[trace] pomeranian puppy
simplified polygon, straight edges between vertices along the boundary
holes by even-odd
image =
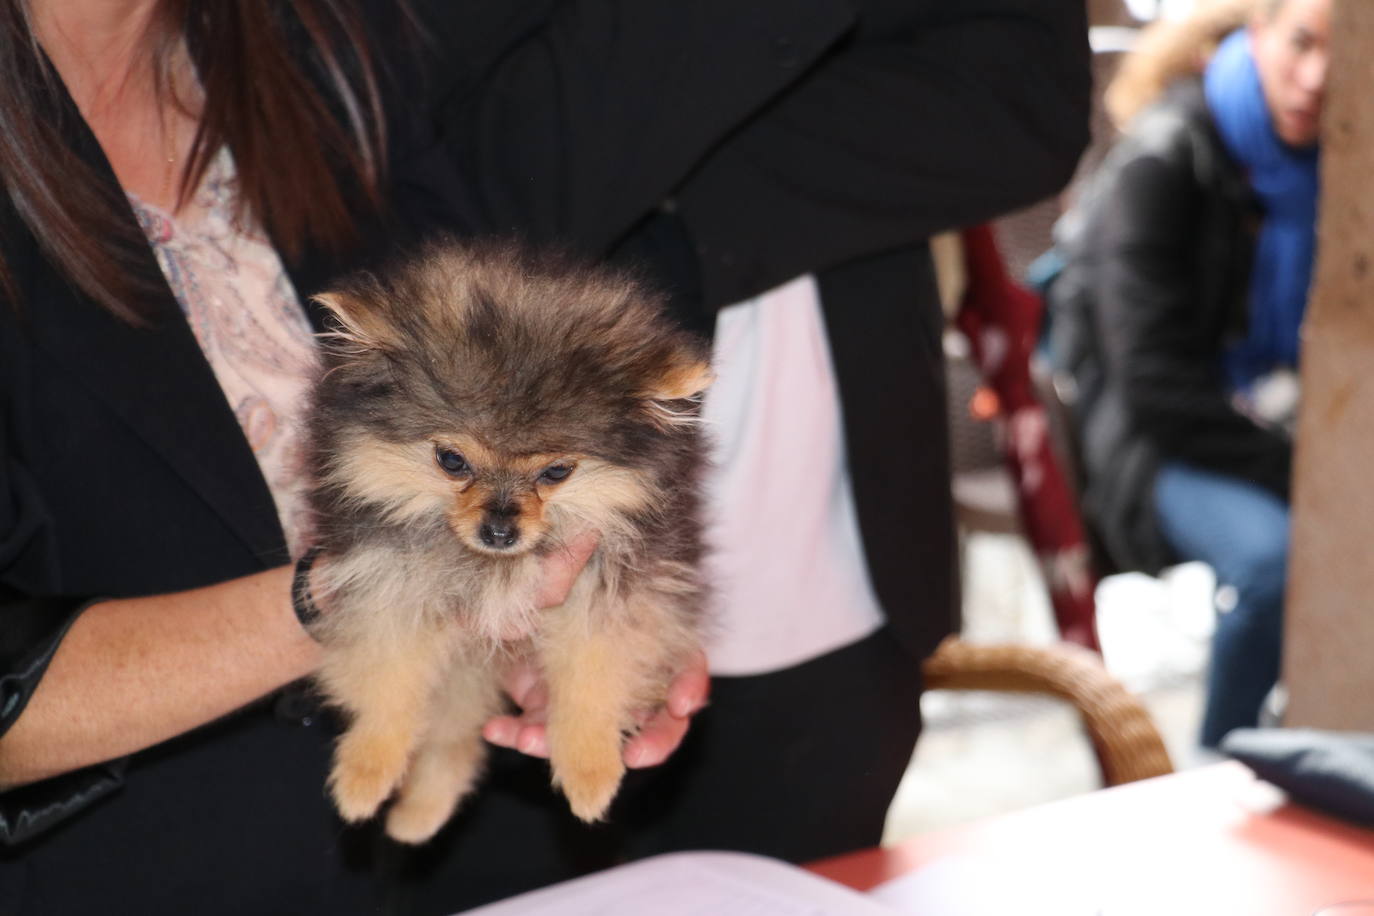
[[[443,825],[480,776],[485,754],[481,726],[503,708],[502,673],[514,659],[534,658],[550,692],[547,727],[553,781],[583,821],[602,819],[623,778],[622,742],[639,712],[663,701],[669,680],[698,646],[703,600],[698,484],[705,458],[698,420],[700,395],[711,379],[703,344],[668,321],[654,297],[624,274],[578,267],[508,246],[472,247],[444,241],[391,271],[359,275],[318,298],[337,317],[338,329],[326,341],[307,433],[319,560],[311,570],[311,591],[323,611],[312,629],[325,651],[317,683],[351,723],[337,745],[329,786],[339,811],[349,822],[371,818],[394,793],[385,828],[397,841],[423,843]],[[561,607],[541,611],[533,605],[543,557],[583,531],[596,532],[598,545]]]

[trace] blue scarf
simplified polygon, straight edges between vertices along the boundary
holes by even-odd
[[[1243,30],[1231,34],[1219,47],[1205,71],[1204,90],[1208,107],[1227,150],[1242,166],[1265,211],[1251,273],[1248,334],[1224,354],[1224,367],[1232,387],[1243,389],[1260,376],[1279,366],[1297,366],[1299,331],[1305,309],[1315,252],[1318,191],[1318,149],[1296,149],[1287,145],[1276,135],[1252,53],[1249,35]]]

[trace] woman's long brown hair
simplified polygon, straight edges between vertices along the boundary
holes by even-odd
[[[361,23],[348,0],[163,0],[152,24],[155,72],[161,74],[183,34],[197,65],[204,101],[198,128],[180,178],[180,198],[197,186],[219,148],[227,146],[235,157],[241,215],[257,220],[289,257],[311,244],[338,252],[353,240],[356,204],[380,207],[380,187],[386,169],[384,123],[374,66]],[[25,0],[0,0],[0,186],[43,250],[75,286],[112,313],[134,323],[143,322],[147,297],[159,281],[146,275],[146,242],[130,218],[127,200],[71,150],[59,113],[64,111],[62,87],[33,36]],[[20,304],[13,268],[0,253],[0,297]],[[318,76],[304,70],[308,58],[322,71]]]

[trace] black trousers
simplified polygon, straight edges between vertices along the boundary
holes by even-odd
[[[920,666],[885,629],[861,641],[791,669],[765,675],[713,679],[711,705],[698,714],[682,747],[664,767],[631,773],[606,823],[587,828],[567,813],[566,803],[549,789],[547,765],[505,752],[499,755],[484,787],[449,826],[421,850],[392,850],[398,883],[391,910],[399,914],[446,914],[623,861],[678,849],[725,849],[758,852],[798,863],[878,843],[889,803],[908,764],[920,729]]]

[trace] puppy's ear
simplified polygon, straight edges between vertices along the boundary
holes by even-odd
[[[652,385],[640,394],[644,399],[644,406],[651,420],[661,429],[666,430],[675,427],[693,424],[700,421],[699,397],[715,378],[707,363],[694,359],[671,366],[656,379]],[[685,406],[680,403],[685,400],[699,401]]]
[[[676,362],[658,377],[643,395],[650,400],[678,400],[699,396],[714,380],[714,376],[708,364],[700,360],[692,359],[684,362]]]
[[[338,320],[340,326],[333,336],[366,350],[393,350],[400,342],[393,327],[376,309],[369,308],[364,301],[347,292],[325,292],[313,297],[315,301],[328,309]]]

